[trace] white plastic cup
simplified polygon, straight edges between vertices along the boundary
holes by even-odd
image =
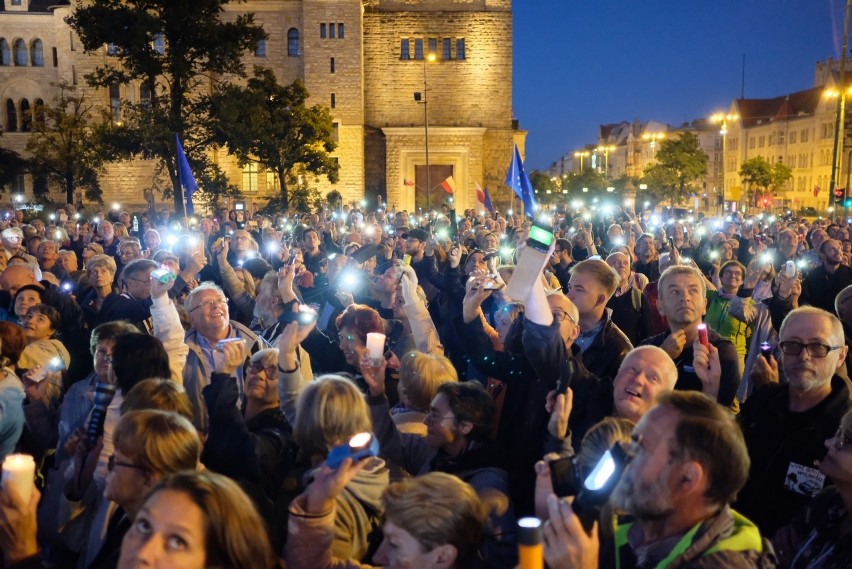
[[[379,333],[368,333],[367,336],[366,347],[371,359],[375,360],[379,360],[383,357],[384,353],[385,340],[386,338],[385,334]]]
[[[13,487],[24,501],[25,504],[29,504],[32,495],[35,473],[35,461],[32,456],[23,454],[13,454],[7,456],[3,462],[2,483],[4,489]]]

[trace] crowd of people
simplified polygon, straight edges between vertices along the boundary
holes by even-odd
[[[4,569],[40,567],[99,569],[151,566],[183,568],[514,568],[530,538],[523,528],[537,528],[548,568],[715,567],[849,568],[852,558],[852,410],[849,372],[852,325],[852,218],[799,218],[789,212],[715,215],[576,204],[541,209],[533,216],[481,212],[368,210],[362,202],[308,214],[264,215],[221,209],[199,218],[169,219],[168,212],[86,212],[69,204],[32,219],[14,208],[0,208],[0,458],[31,454],[36,464],[30,498],[9,482],[0,489],[0,543]]]

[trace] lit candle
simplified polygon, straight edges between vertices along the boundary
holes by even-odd
[[[29,455],[19,454],[7,455],[2,466],[2,484],[4,488],[9,486],[14,487],[23,500],[25,504],[29,504],[31,498],[34,481],[35,471],[35,462],[33,457]]]
[[[378,360],[382,358],[384,353],[385,338],[386,338],[385,334],[379,333],[368,333],[367,338],[366,347],[371,359]]]

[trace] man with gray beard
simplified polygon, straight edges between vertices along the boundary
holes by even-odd
[[[705,395],[694,391],[673,391],[661,395],[656,406],[640,419],[633,432],[634,457],[626,468],[609,501],[615,511],[630,515],[634,521],[616,526],[614,534],[615,567],[620,569],[682,567],[755,569],[774,566],[771,546],[763,539],[754,524],[730,508],[730,504],[745,482],[749,466],[749,458],[743,438],[732,413]],[[544,531],[544,556],[549,567],[598,567],[595,535],[586,533],[566,501],[557,501],[552,495],[549,502],[550,520]]]
[[[778,364],[772,359],[757,358],[752,374],[767,378],[769,384],[756,389],[743,406],[739,419],[752,461],[748,481],[735,505],[737,509],[754,521],[765,535],[772,536],[781,527],[789,523],[826,484],[826,479],[816,466],[826,453],[824,441],[834,435],[845,412],[850,406],[850,394],[847,384],[836,374],[847,354],[842,324],[835,315],[815,307],[806,306],[792,311],[785,318],[780,329],[779,344],[785,381],[779,383]]]

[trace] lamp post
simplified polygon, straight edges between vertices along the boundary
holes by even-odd
[[[722,156],[721,175],[722,179],[721,188],[721,197],[722,207],[724,210],[725,198],[725,186],[726,182],[725,173],[726,136],[728,131],[728,121],[734,121],[739,119],[739,115],[735,114],[728,114],[716,113],[710,117],[710,122],[720,124],[720,133],[722,137]]]
[[[432,62],[436,61],[436,55],[430,52],[423,61],[423,83],[424,89],[422,95],[419,93],[414,93],[414,100],[423,104],[424,112],[425,159],[426,163],[426,212],[430,211],[431,204],[430,203],[431,183],[429,153],[428,114],[427,81],[427,62]]]
[[[574,157],[579,157],[580,159],[580,173],[582,173],[583,169],[583,161],[584,157],[587,157],[591,154],[587,151],[578,151],[574,153]]]
[[[610,178],[609,174],[608,165],[608,156],[609,152],[613,152],[616,150],[616,146],[612,145],[597,146],[597,151],[604,153],[605,163],[604,173],[605,175],[605,180]]]
[[[650,148],[655,151],[653,153],[653,158],[657,157],[656,156],[656,141],[665,139],[665,133],[661,132],[657,132],[655,133],[651,132],[647,132],[643,134],[642,139],[650,141]]]

